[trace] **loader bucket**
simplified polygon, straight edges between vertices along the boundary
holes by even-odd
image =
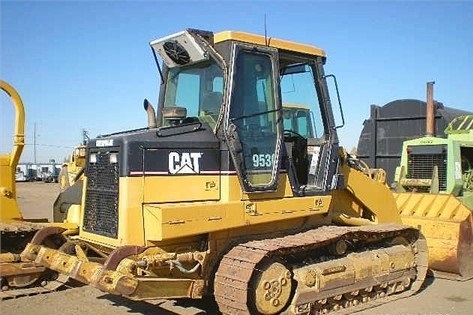
[[[413,193],[394,193],[403,224],[418,228],[426,238],[429,252],[429,268],[436,277],[459,280],[465,280],[473,278],[473,222],[471,210],[461,202],[461,200],[452,195]]]

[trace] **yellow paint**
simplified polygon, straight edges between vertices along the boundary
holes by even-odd
[[[212,232],[227,228],[231,228],[244,225],[243,212],[243,203],[237,202],[223,204],[211,202],[205,203],[174,204],[160,205],[144,205],[144,223],[146,234],[146,239],[152,241],[157,241]]]
[[[202,296],[193,294],[193,289],[196,284],[201,287],[203,286],[202,280],[186,279],[158,278],[146,279],[148,278],[141,278],[136,290],[129,298],[133,300],[139,300],[154,299],[158,296],[165,298],[185,298],[190,297],[195,298],[199,298]]]
[[[245,43],[265,46],[267,45],[274,48],[291,51],[304,54],[320,56],[325,57],[326,55],[325,51],[318,47],[310,45],[298,43],[291,41],[268,37],[267,39],[263,36],[244,32],[234,31],[225,31],[214,34],[214,42],[217,43],[231,40],[244,42]]]
[[[219,175],[187,175],[171,176],[167,175],[165,176],[149,176],[137,178],[131,178],[127,180],[132,184],[128,187],[141,190],[141,185],[137,184],[136,180],[143,182],[143,203],[159,203],[172,202],[193,201],[216,200],[220,199],[220,182]],[[132,194],[139,194],[139,190],[135,192],[131,191]]]
[[[473,221],[471,211],[458,199],[454,195],[449,195],[414,193],[395,193],[394,195],[401,215],[402,223],[419,229],[426,238],[429,251],[429,267],[435,270],[446,272],[452,274],[457,274],[459,279],[467,279],[473,277],[473,270],[470,266],[473,259],[473,245],[471,241],[471,234],[473,230]]]
[[[344,175],[347,188],[346,190],[337,190],[333,191],[333,203],[332,208],[335,212],[343,214],[347,216],[356,218],[361,217],[369,219],[376,223],[401,223],[395,200],[390,190],[383,184],[372,179],[366,175],[344,164],[339,171]],[[367,216],[374,216],[373,218]]]
[[[312,196],[308,197],[303,197],[279,199],[265,200],[254,202],[245,202],[245,220],[247,224],[252,224],[267,223],[290,219],[318,214],[323,214],[328,212],[331,201],[331,196]]]
[[[13,137],[13,147],[10,154],[4,154],[0,155],[0,221],[5,222],[8,220],[23,220],[22,216],[16,200],[16,190],[15,173],[24,145],[24,133],[25,113],[23,103],[18,93],[11,85],[0,79],[0,87],[12,100],[15,111],[15,117]]]
[[[227,203],[213,202],[178,204],[148,204],[143,206],[143,213],[146,241],[156,241],[214,232],[221,230],[237,228],[251,225],[275,222],[314,215],[327,213],[330,203],[331,196],[317,197],[306,197],[268,200],[262,200],[251,202],[236,201]],[[323,202],[319,203],[322,197]]]
[[[292,197],[292,191],[286,174],[281,174],[278,191],[271,193],[242,194],[237,175],[211,176],[183,176],[123,177],[119,179],[119,202],[118,239],[91,233],[81,230],[81,238],[96,244],[108,247],[114,247],[131,244],[145,246],[153,242],[214,232],[221,230],[274,222],[278,222],[328,213],[331,202],[331,196],[324,196]],[[207,189],[209,180],[219,184]],[[215,196],[219,196],[222,192],[222,199],[218,200]],[[88,184],[84,177],[84,186]],[[85,198],[81,202],[85,206]]]

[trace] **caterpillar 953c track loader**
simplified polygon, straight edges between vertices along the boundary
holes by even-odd
[[[222,314],[318,314],[332,311],[351,312],[410,295],[419,290],[427,271],[426,242],[417,229],[402,225],[392,193],[384,184],[374,181],[357,169],[358,163],[340,147],[326,80],[332,77],[324,74],[325,52],[317,47],[247,33],[228,31],[215,33],[190,29],[150,42],[153,53],[164,61],[158,111],[145,101],[149,114],[149,128],[111,134],[89,140],[83,184],[82,218],[78,237],[55,250],[41,244],[44,238],[58,232],[48,228],[39,231],[23,252],[23,257],[104,291],[138,300],[214,297]],[[293,129],[284,130],[282,103],[308,105],[313,116],[310,137],[301,135]]]
[[[434,127],[433,82],[429,82],[427,96],[427,136],[416,139],[405,141],[402,150],[401,165],[397,168],[395,176],[396,198],[403,223],[419,228],[426,238],[429,249],[429,266],[436,276],[450,279],[465,280],[473,278],[473,119],[472,115],[460,116],[453,119],[444,131],[448,138],[435,137],[433,133]]]
[[[1,246],[0,261],[0,299],[51,291],[56,289],[64,283],[66,276],[59,277],[57,273],[42,266],[32,263],[20,257],[21,252],[37,231],[48,224],[46,219],[33,220],[24,218],[17,203],[16,192],[15,172],[24,146],[25,112],[23,103],[17,91],[7,82],[0,80],[0,87],[12,100],[15,110],[13,141],[13,148],[10,154],[0,155],[0,227],[1,237],[0,242]],[[77,233],[77,224],[69,223],[62,223],[61,227],[66,229],[66,233]],[[54,237],[45,241],[50,245],[54,243]]]

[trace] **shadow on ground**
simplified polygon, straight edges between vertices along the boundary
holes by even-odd
[[[218,308],[213,300],[209,298],[200,300],[185,299],[179,300],[161,300],[149,302],[139,301],[133,301],[123,297],[107,294],[97,297],[100,299],[105,299],[112,302],[112,305],[118,307],[123,307],[128,308],[130,313],[139,313],[145,315],[188,315],[219,314]]]

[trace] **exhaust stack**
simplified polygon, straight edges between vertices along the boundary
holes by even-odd
[[[146,99],[144,99],[144,103],[143,103],[145,111],[147,112],[148,122],[148,128],[156,128],[157,126],[157,120],[156,116],[155,111],[151,103]]]
[[[433,97],[433,86],[435,82],[433,81],[431,82],[427,82],[427,96],[426,117],[426,136],[431,136],[431,137],[435,136],[435,111]]]

